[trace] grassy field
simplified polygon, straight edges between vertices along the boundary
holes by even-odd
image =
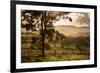
[[[32,33],[28,34],[27,35],[26,33],[22,35],[21,40],[22,38],[21,45],[21,60],[22,64],[24,61],[24,63],[35,62],[44,62],[59,61],[66,61],[81,60],[86,60],[90,59],[90,38],[89,36],[85,37],[74,37],[70,36],[69,38],[69,36],[64,38],[63,39],[58,37],[58,38],[53,37],[52,40],[48,38],[45,38],[44,42],[45,42],[44,46],[45,46],[44,48],[45,54],[46,55],[42,56],[43,52],[42,54],[42,44],[41,39],[38,35],[38,38],[35,34],[35,37]]]
[[[22,62],[43,62],[47,61],[45,62],[54,61],[66,61],[79,60],[86,60],[90,58],[89,55],[89,49],[81,51],[77,50],[45,50],[45,56],[43,57],[41,57],[41,50],[31,50],[33,49],[29,50],[24,50],[26,49],[22,50]]]

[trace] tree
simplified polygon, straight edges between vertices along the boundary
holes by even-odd
[[[51,41],[54,34],[55,30],[53,24],[54,23],[57,21],[59,21],[61,18],[66,19],[66,18],[70,20],[71,21],[73,20],[69,17],[64,16],[66,15],[70,12],[63,12],[49,11],[40,11],[26,10],[22,10],[21,15],[21,22],[22,20],[21,24],[22,28],[26,28],[26,30],[39,31],[41,36],[42,46],[41,50],[42,52],[42,57],[46,56],[45,55],[44,50],[45,52],[45,39],[46,35],[47,35],[49,39],[50,37]]]

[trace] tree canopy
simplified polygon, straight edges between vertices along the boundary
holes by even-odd
[[[29,30],[33,31],[31,32],[35,31],[39,31],[39,32],[41,36],[42,41],[41,39],[42,43],[42,51],[43,55],[41,56],[44,56],[44,52],[45,44],[44,46],[45,40],[46,35],[48,38],[52,40],[52,35],[53,37],[54,33],[57,35],[59,35],[62,39],[64,37],[63,34],[56,33],[58,32],[56,31],[55,30],[53,24],[54,23],[57,21],[59,21],[61,19],[69,19],[69,21],[72,21],[72,19],[70,19],[72,18],[65,16],[71,12],[66,12],[52,11],[41,11],[27,10],[22,10],[21,13],[21,26],[22,28],[26,28],[26,31]]]

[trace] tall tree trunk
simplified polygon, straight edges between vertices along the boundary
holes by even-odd
[[[42,53],[42,57],[46,56],[45,55],[45,12],[42,13],[42,17],[41,22],[42,20],[41,27],[41,33],[42,45],[42,50],[41,48]]]

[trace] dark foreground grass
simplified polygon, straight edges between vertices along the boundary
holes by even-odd
[[[57,50],[56,52],[54,50],[45,51],[45,56],[44,57],[41,57],[41,53],[40,53],[40,50],[35,50],[33,51],[31,50],[30,52],[28,51],[28,52],[26,51],[26,52],[22,53],[23,55],[22,55],[21,61],[22,63],[29,63],[29,62],[73,61],[73,60],[88,60],[91,57],[89,56],[89,52],[87,52],[86,50],[84,51],[84,52],[81,52],[77,50],[72,52],[70,51],[68,52],[68,49],[67,52],[64,52],[63,50]],[[86,52],[85,51],[86,51]],[[85,52],[85,53],[84,52]],[[37,55],[36,54],[37,54]]]

